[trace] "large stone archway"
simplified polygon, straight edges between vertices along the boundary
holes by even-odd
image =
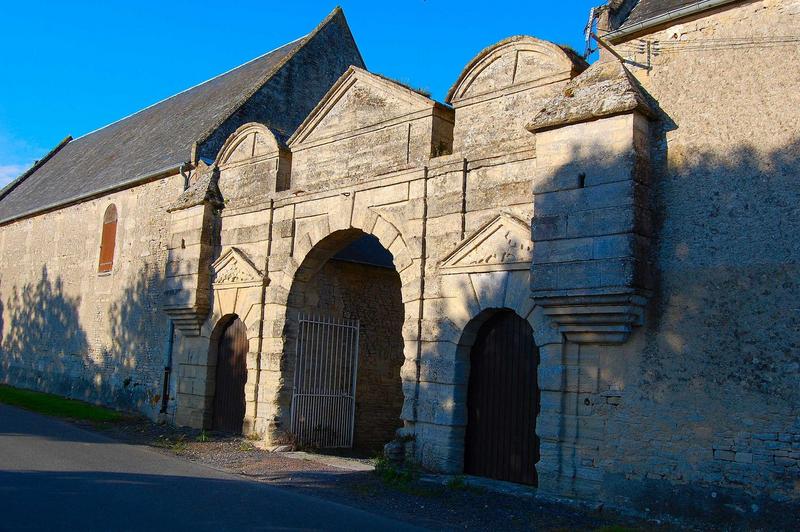
[[[349,343],[351,348],[357,349],[357,364],[336,363],[336,370],[345,370],[350,365],[354,379],[353,446],[356,451],[371,454],[382,451],[383,446],[394,438],[396,430],[401,427],[400,416],[404,400],[400,375],[404,359],[403,321],[405,317],[400,278],[393,264],[392,258],[374,237],[354,228],[337,232],[322,240],[308,255],[296,274],[288,298],[284,344],[283,386],[279,398],[283,412],[287,412],[297,383],[298,345],[307,345],[305,352],[319,361],[316,371],[302,372],[308,389],[332,385],[334,360],[345,360],[351,351],[338,344],[334,338],[344,331],[326,322],[358,323],[358,334]],[[292,425],[292,434],[297,439],[299,426]],[[340,418],[342,412],[328,412],[328,416]],[[337,408],[346,408],[349,403],[340,403]],[[307,342],[300,341],[301,330]],[[285,417],[281,424],[288,426]],[[320,399],[308,399],[319,403]]]
[[[336,253],[364,235],[372,235],[392,256],[394,267],[399,277],[403,317],[401,330],[397,333],[402,337],[404,362],[398,376],[401,380],[403,393],[403,412],[408,412],[415,399],[416,365],[416,338],[414,334],[418,327],[420,283],[419,262],[413,259],[404,238],[394,224],[367,207],[360,215],[353,211],[353,223],[344,224],[338,223],[343,218],[333,213],[303,226],[303,231],[281,271],[272,272],[275,277],[267,289],[265,313],[270,319],[265,322],[259,398],[259,414],[255,428],[270,443],[280,443],[286,440],[291,414],[292,379],[297,329],[297,321],[294,317],[303,307],[308,284],[323,267]]]

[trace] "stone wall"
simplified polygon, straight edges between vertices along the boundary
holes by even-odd
[[[500,69],[497,84],[484,76],[480,102],[492,100],[492,89],[520,104],[516,121],[495,120],[491,114],[452,128],[452,111],[405,86],[356,68],[347,71],[287,143],[292,157],[290,189],[273,188],[268,155],[222,163],[219,172],[219,258],[211,264],[213,307],[197,338],[180,338],[181,389],[178,423],[206,426],[213,392],[213,359],[207,346],[217,324],[227,316],[244,316],[250,341],[245,432],[258,434],[271,444],[284,442],[290,429],[297,312],[306,309],[307,294],[314,293],[315,275],[336,253],[365,234],[373,235],[391,255],[399,280],[402,352],[402,433],[410,437],[409,456],[431,470],[457,473],[463,470],[469,352],[482,323],[500,309],[511,309],[530,322],[542,356],[539,379],[548,401],[537,422],[544,457],[538,468],[545,488],[556,493],[575,469],[574,448],[580,445],[579,435],[588,424],[584,411],[574,411],[581,391],[572,375],[580,373],[579,361],[566,355],[562,337],[530,297],[532,191],[536,180],[536,155],[532,135],[520,130],[523,117],[534,116],[544,95],[557,93],[580,68],[561,48],[527,37],[500,44],[498,54],[514,56],[518,46],[537,48],[540,60],[525,64],[526,74],[517,78]],[[256,190],[271,197],[259,205],[238,190]],[[451,154],[437,144],[464,146],[467,138],[478,144]],[[234,146],[248,134],[243,128],[224,144]],[[562,432],[564,412],[575,424],[567,435]],[[571,444],[569,458],[559,451]],[[388,133],[399,127],[405,135]],[[464,73],[471,80],[472,68]]]
[[[292,152],[292,186],[302,190],[315,190],[345,186],[350,181],[354,182],[400,168],[418,168],[436,152],[447,153],[451,151],[453,111],[405,86],[357,68],[350,68],[334,86],[288,142]],[[341,157],[341,153],[348,153],[349,157]]]
[[[169,234],[165,208],[182,190],[183,179],[178,175],[162,179],[55,211],[28,218],[0,227],[0,254],[4,262],[0,277],[0,382],[64,395],[156,417],[161,407],[164,368],[167,363],[170,327],[168,318],[161,310],[167,242]],[[118,219],[113,269],[109,274],[98,274],[99,249],[104,211],[112,203],[117,207]]]
[[[326,93],[337,78],[351,65],[363,67],[364,63],[341,9],[337,8],[310,34],[310,40],[235,113],[226,119],[199,147],[199,155],[211,159],[215,159],[224,141],[243,124],[255,120],[262,121],[277,129],[285,141],[306,117],[313,107]]]
[[[800,493],[800,430],[798,276],[800,199],[797,187],[800,101],[796,90],[800,51],[780,37],[800,34],[800,0],[741,2],[619,45],[629,70],[603,63],[589,68],[560,47],[528,37],[513,37],[481,52],[464,72],[449,95],[454,111],[404,86],[356,68],[349,68],[284,146],[281,133],[250,123],[219,142],[222,154],[200,182],[214,198],[172,213],[168,229],[164,209],[181,191],[175,177],[0,228],[2,257],[24,257],[0,277],[3,376],[34,384],[77,382],[77,390],[51,389],[116,404],[156,405],[166,324],[156,310],[164,261],[169,250],[170,295],[180,300],[191,288],[205,300],[175,343],[180,385],[177,423],[207,428],[214,391],[213,331],[233,315],[242,318],[248,332],[245,432],[279,444],[289,428],[297,312],[305,309],[364,320],[362,376],[399,391],[389,399],[360,381],[356,443],[376,448],[401,421],[409,454],[424,467],[441,472],[462,473],[470,350],[482,323],[500,309],[511,309],[530,322],[540,354],[541,411],[535,424],[542,448],[537,470],[541,493],[589,499],[652,512],[706,513],[759,519],[796,506]],[[112,197],[120,209],[119,258],[110,278],[95,274],[101,214]],[[368,233],[392,254],[395,272],[329,261],[337,252]],[[250,135],[263,135],[263,150],[227,159]],[[54,233],[48,227],[83,227],[85,217],[98,221],[84,232]],[[20,360],[18,342],[44,356]]]
[[[360,321],[358,373],[356,388],[356,401],[354,446],[359,450],[372,453],[381,451],[384,445],[394,438],[396,430],[402,426],[400,415],[403,404],[400,370],[404,360],[402,331],[403,315],[399,276],[391,269],[335,260],[327,262],[306,287],[305,296],[305,311],[325,317],[343,318]]]
[[[564,83],[587,66],[583,60],[551,43],[524,36],[515,36],[494,44],[479,53],[467,66],[448,94],[448,100],[456,109],[457,119],[454,134],[454,151],[464,153],[503,153],[532,147],[534,138],[525,131],[525,125],[531,117],[525,110],[536,112],[546,100],[559,92]]]
[[[800,3],[796,0],[741,2],[710,15],[666,27],[616,47],[629,59],[647,68],[629,67],[658,106],[659,118],[653,140],[654,238],[652,254],[657,284],[642,327],[624,348],[607,350],[600,358],[598,395],[593,400],[596,414],[606,422],[597,465],[604,470],[603,496],[617,503],[660,511],[774,519],[798,514],[786,504],[800,500],[800,391],[798,376],[800,360],[800,279],[798,235],[800,228],[799,96],[796,90],[800,56],[796,43],[781,43],[781,36],[800,35]]]

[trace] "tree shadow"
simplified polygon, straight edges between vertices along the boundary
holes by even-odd
[[[4,319],[4,305],[2,297],[0,297],[0,353],[2,353],[3,343]],[[2,293],[2,279],[0,279],[0,296]],[[2,363],[0,363],[0,368],[3,368]]]
[[[53,278],[46,266],[42,267],[38,280],[12,289],[2,313],[7,319],[7,332],[0,345],[0,382],[21,387],[105,405],[121,410],[140,412],[154,419],[160,409],[163,390],[164,368],[168,358],[169,320],[159,309],[159,298],[163,292],[164,278],[153,266],[145,265],[126,284],[120,295],[107,305],[100,297],[93,298],[91,307],[82,303],[81,297],[68,295],[61,276]]]
[[[138,530],[169,530],[176,529],[209,530],[258,529],[275,530],[316,529],[323,530],[383,529],[392,530],[415,529],[409,525],[357,509],[277,488],[262,483],[234,478],[209,470],[198,470],[190,471],[175,470],[158,474],[126,472],[86,471],[0,471],[0,490],[3,494],[0,507],[3,513],[3,524],[11,529]],[[218,509],[223,511],[198,511],[198,508]]]
[[[114,391],[116,405],[124,409],[146,413],[150,418],[155,417],[161,406],[163,390],[164,369],[169,363],[169,318],[160,308],[160,300],[165,289],[165,279],[162,271],[146,263],[125,287],[123,293],[109,307],[111,344],[105,354],[105,375]],[[174,398],[176,394],[172,390],[169,395]]]
[[[797,171],[800,166],[800,139],[773,149],[760,149],[757,142],[728,148],[685,141],[667,143],[663,135],[681,124],[653,127],[651,176],[644,183],[651,223],[640,225],[641,235],[650,240],[641,252],[650,296],[643,325],[635,329],[628,343],[600,351],[597,391],[601,394],[585,415],[602,419],[605,426],[599,455],[603,461],[601,497],[638,509],[649,508],[655,512],[737,521],[775,517],[797,503],[797,463],[782,459],[791,452],[789,440],[800,432],[800,389],[797,385],[800,347],[800,202]],[[616,154],[572,152],[569,169],[586,169],[587,185],[596,175],[613,175]],[[748,516],[735,516],[734,506],[763,509]],[[601,189],[588,185],[574,194],[597,194]],[[619,391],[619,402],[608,402],[602,393]],[[564,415],[562,425],[574,422]]]
[[[43,265],[38,281],[24,284],[21,288],[13,287],[7,303],[8,330],[0,346],[0,380],[4,383],[70,397],[75,396],[78,389],[82,387],[84,369],[89,361],[89,343],[79,317],[80,297],[72,297],[64,293],[64,286],[60,276],[52,280],[47,268]]]

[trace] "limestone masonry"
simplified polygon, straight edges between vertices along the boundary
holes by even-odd
[[[528,36],[512,36],[479,52],[455,81],[445,103],[366,69],[340,8],[303,38],[84,138],[68,140],[0,193],[0,382],[109,405],[186,426],[213,429],[229,403],[243,402],[242,431],[272,445],[297,442],[302,423],[315,438],[352,431],[352,446],[365,452],[382,450],[443,474],[473,473],[465,461],[465,448],[501,481],[523,464],[519,448],[536,453],[534,483],[541,494],[593,501],[649,513],[793,527],[800,514],[800,148],[800,0],[702,1],[613,0],[593,13],[592,31],[600,35],[600,59],[591,65],[571,50]],[[515,384],[522,367],[505,362],[531,329],[539,363],[530,385]],[[481,389],[469,368],[477,356],[492,360],[489,391]],[[246,326],[246,345],[240,353],[224,339],[235,319]],[[358,340],[347,343],[340,329],[322,324],[338,320],[358,321]],[[531,433],[519,437],[507,420],[518,414],[531,420]],[[224,369],[241,357],[247,378],[232,382]],[[110,272],[97,271],[102,248],[114,258]],[[299,397],[303,379],[315,379],[311,399]]]

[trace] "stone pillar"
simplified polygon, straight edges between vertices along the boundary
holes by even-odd
[[[208,376],[209,337],[201,335],[201,329],[208,316],[211,305],[211,263],[218,238],[218,210],[222,205],[217,186],[218,172],[215,168],[203,167],[197,169],[200,176],[196,182],[183,193],[170,208],[170,233],[168,257],[165,275],[166,285],[163,301],[163,310],[173,321],[178,332],[175,348],[175,359],[178,365],[176,424],[206,429],[210,423],[210,402],[213,398],[214,388],[207,386]]]
[[[650,206],[649,117],[653,115],[633,79],[619,62],[595,65],[568,84],[564,94],[552,100],[528,127],[536,133],[537,177],[534,187],[532,286],[534,301],[555,321],[568,340],[577,343],[611,344],[625,342],[634,326],[640,323],[650,283],[648,257],[651,235]]]
[[[179,332],[175,343],[174,360],[177,367],[177,405],[175,419],[176,425],[197,428],[211,428],[211,408],[215,390],[208,386],[209,378],[208,372],[209,338],[202,336],[186,336]]]

